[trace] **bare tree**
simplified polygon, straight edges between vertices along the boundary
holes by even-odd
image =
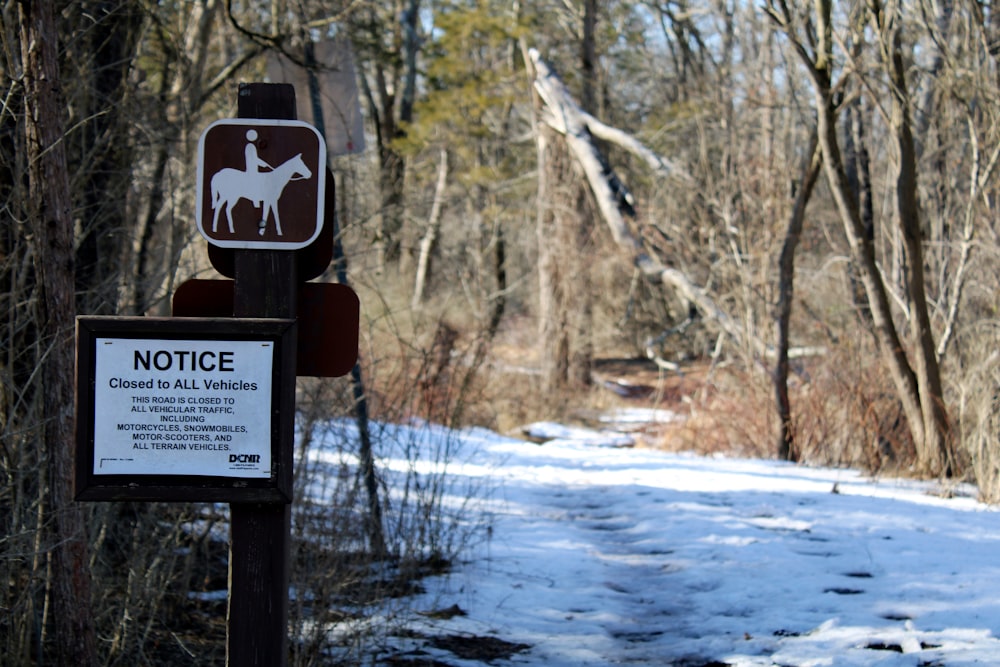
[[[54,1],[18,2],[23,81],[25,146],[28,170],[28,215],[29,245],[39,294],[37,302],[37,332],[44,351],[39,360],[42,385],[41,413],[46,416],[41,440],[47,469],[48,500],[39,509],[49,516],[44,547],[51,561],[51,614],[55,636],[55,663],[69,665],[91,665],[97,662],[94,618],[92,614],[86,526],[81,507],[72,502],[74,427],[73,347],[72,343],[75,315],[74,246],[72,207],[64,141],[63,113],[65,108],[60,92],[60,77]]]
[[[778,263],[779,273],[779,295],[776,308],[777,332],[776,357],[774,372],[774,384],[777,402],[779,425],[778,455],[782,460],[796,461],[798,457],[788,386],[790,334],[790,322],[794,292],[795,254],[802,232],[807,207],[820,171],[820,161],[817,149],[818,138],[814,131],[800,171],[796,196],[789,217],[786,231]]]
[[[644,275],[674,289],[684,301],[696,308],[739,345],[744,343],[746,336],[740,327],[726,311],[717,304],[708,291],[700,287],[684,272],[668,266],[647,251],[642,242],[631,230],[628,219],[635,216],[634,197],[605,158],[595,139],[600,138],[638,157],[659,177],[668,177],[689,186],[692,178],[684,170],[647,147],[628,133],[606,125],[581,109],[555,73],[536,50],[530,48],[528,55],[534,67],[534,87],[544,104],[540,116],[545,125],[564,139],[569,153],[582,173],[601,217],[611,234],[613,241],[626,258]],[[763,344],[755,340],[750,343],[761,355],[764,351]],[[549,244],[552,237],[545,237],[541,242]]]
[[[900,51],[899,15],[875,6],[873,13],[873,28],[880,41],[892,92],[891,130],[894,136],[899,161],[896,184],[897,214],[907,256],[907,303],[912,319],[909,329],[912,333],[911,345],[905,345],[893,317],[888,294],[876,261],[874,245],[868,237],[846,170],[837,131],[837,116],[844,79],[835,80],[832,3],[823,0],[816,5],[816,14],[808,18],[797,14],[784,2],[769,2],[767,11],[779,27],[785,31],[813,83],[819,136],[825,174],[850,245],[852,257],[864,286],[883,360],[895,384],[917,452],[917,466],[922,473],[933,476],[947,472],[951,453],[951,442],[924,288],[922,246],[919,228],[914,147],[907,106],[909,102]]]
[[[375,2],[352,18],[352,36],[359,54],[363,73],[361,78],[362,88],[375,131],[379,165],[380,214],[381,222],[377,238],[379,254],[378,265],[382,270],[401,259],[401,238],[404,228],[405,158],[395,143],[406,134],[406,125],[412,122],[418,72],[417,59],[421,45],[420,34],[420,0],[393,0],[382,8]]]
[[[188,190],[184,186],[192,175],[191,166],[195,164],[192,148],[203,126],[202,113],[264,47],[252,32],[246,30],[232,14],[223,15],[221,0],[197,0],[183,5],[160,5],[150,8],[148,37],[140,42],[137,57],[148,63],[151,71],[145,72],[140,120],[143,140],[136,149],[140,157],[134,166],[137,182],[130,208],[137,222],[130,237],[127,270],[122,279],[123,311],[139,314],[150,311],[167,314],[170,294],[178,278],[178,267],[193,235],[186,212]],[[225,31],[224,18],[237,27]],[[223,47],[223,53],[213,54],[213,47]]]
[[[417,309],[423,301],[430,268],[432,253],[440,231],[444,194],[447,185],[448,173],[448,151],[441,147],[439,165],[431,210],[429,214],[425,231],[420,241],[411,307]]]

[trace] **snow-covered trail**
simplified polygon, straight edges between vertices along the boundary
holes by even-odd
[[[675,572],[669,560],[672,550],[658,528],[635,516],[620,489],[583,485],[543,485],[524,497],[514,517],[522,532],[516,542],[505,538],[505,521],[501,519],[495,529],[496,546],[486,568],[501,575],[499,581],[525,579],[522,589],[512,586],[512,591],[524,590],[532,582],[534,602],[524,609],[516,592],[499,605],[493,620],[503,622],[503,617],[520,618],[528,633],[519,634],[517,641],[533,645],[532,658],[540,664],[655,664],[663,651],[657,644],[658,638],[675,629],[684,605],[676,595],[666,594],[673,586],[669,580]],[[479,591],[493,588],[493,581],[478,584]],[[637,499],[649,492],[634,488]]]
[[[492,664],[567,666],[628,664],[684,666],[860,666],[955,667],[1000,664],[1000,514],[968,497],[942,498],[931,494],[932,485],[893,480],[874,482],[848,470],[810,469],[776,462],[702,458],[638,449],[613,449],[565,441],[536,445],[474,430],[461,435],[475,457],[451,468],[452,476],[490,477],[497,486],[484,507],[492,536],[471,551],[470,560],[449,575],[430,582],[418,610],[458,605],[466,614],[439,621],[416,615],[413,622],[422,637],[441,635],[495,638],[531,647]],[[447,666],[482,665],[437,648],[423,646],[420,650]]]

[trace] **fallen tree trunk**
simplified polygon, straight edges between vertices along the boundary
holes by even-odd
[[[745,332],[726,312],[715,303],[707,292],[695,284],[683,273],[667,266],[646,252],[641,241],[633,236],[626,219],[636,217],[634,197],[611,167],[598,146],[595,137],[638,156],[660,176],[676,179],[687,186],[694,183],[692,177],[669,160],[657,154],[631,135],[599,121],[579,106],[558,76],[541,57],[537,49],[528,49],[528,56],[534,68],[534,88],[545,105],[539,119],[566,139],[568,148],[582,169],[602,217],[616,244],[629,255],[634,265],[646,276],[674,289],[678,295],[697,308],[705,319],[713,321],[740,348],[747,344]],[[764,354],[765,346],[759,341],[750,341],[755,354]]]

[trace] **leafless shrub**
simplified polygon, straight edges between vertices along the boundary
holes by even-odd
[[[886,376],[859,361],[871,357],[846,349],[838,349],[825,356],[816,358],[806,366],[801,366],[793,394],[793,414],[796,441],[801,462],[819,465],[856,466],[873,473],[884,472],[905,472],[915,456],[899,405]]]
[[[796,362],[790,384],[793,425],[797,460],[808,465],[854,466],[873,473],[906,473],[914,454],[898,401],[882,375],[862,367],[857,353],[842,349]],[[770,458],[776,456],[776,414],[771,377],[761,365],[748,370],[734,364],[717,368],[706,374],[693,376],[681,392],[673,392],[671,399],[684,413],[684,420],[663,430],[661,446],[672,451],[693,451],[705,454],[721,453],[739,456]]]
[[[355,664],[378,649],[399,625],[408,596],[422,591],[421,578],[443,572],[481,528],[473,506],[483,489],[459,485],[449,474],[449,467],[470,453],[459,451],[456,435],[424,418],[452,418],[462,397],[464,373],[473,372],[456,362],[457,331],[442,324],[426,343],[396,340],[394,348],[414,351],[374,370],[371,385],[378,388],[377,409],[370,427],[379,481],[379,498],[386,554],[375,554],[368,548],[369,522],[373,520],[359,470],[357,454],[358,426],[351,416],[354,396],[342,380],[307,381],[300,384],[299,446],[296,461],[296,501],[293,507],[292,621],[292,665]],[[392,366],[390,382],[379,376]]]
[[[998,449],[998,439],[1000,432],[1000,356],[994,351],[973,366],[959,389],[959,415],[957,429],[965,445],[965,453],[969,458],[979,489],[980,498],[985,502],[1000,503],[1000,453]]]
[[[767,399],[764,378],[745,369],[724,363],[698,374],[687,387],[680,401],[686,415],[678,425],[665,431],[663,441],[664,447],[676,451],[691,451],[703,454],[722,454],[747,457],[770,456],[773,448],[769,435],[772,410],[763,409]]]
[[[210,505],[194,504],[189,505],[150,503],[110,503],[91,506],[92,524],[96,529],[92,546],[92,571],[99,594],[95,601],[102,636],[107,639],[106,658],[108,665],[146,664],[166,664],[175,659],[190,660],[192,652],[198,656],[197,664],[210,664],[225,654],[224,625],[210,621],[198,596],[226,590],[226,560],[227,546],[224,516]],[[212,608],[216,603],[208,605],[208,611],[225,616],[224,609]]]

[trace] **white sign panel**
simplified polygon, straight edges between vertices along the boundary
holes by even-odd
[[[274,341],[168,340],[97,337],[95,350],[94,409],[95,413],[93,475],[189,475],[267,479],[271,473],[271,439],[272,380]]]

